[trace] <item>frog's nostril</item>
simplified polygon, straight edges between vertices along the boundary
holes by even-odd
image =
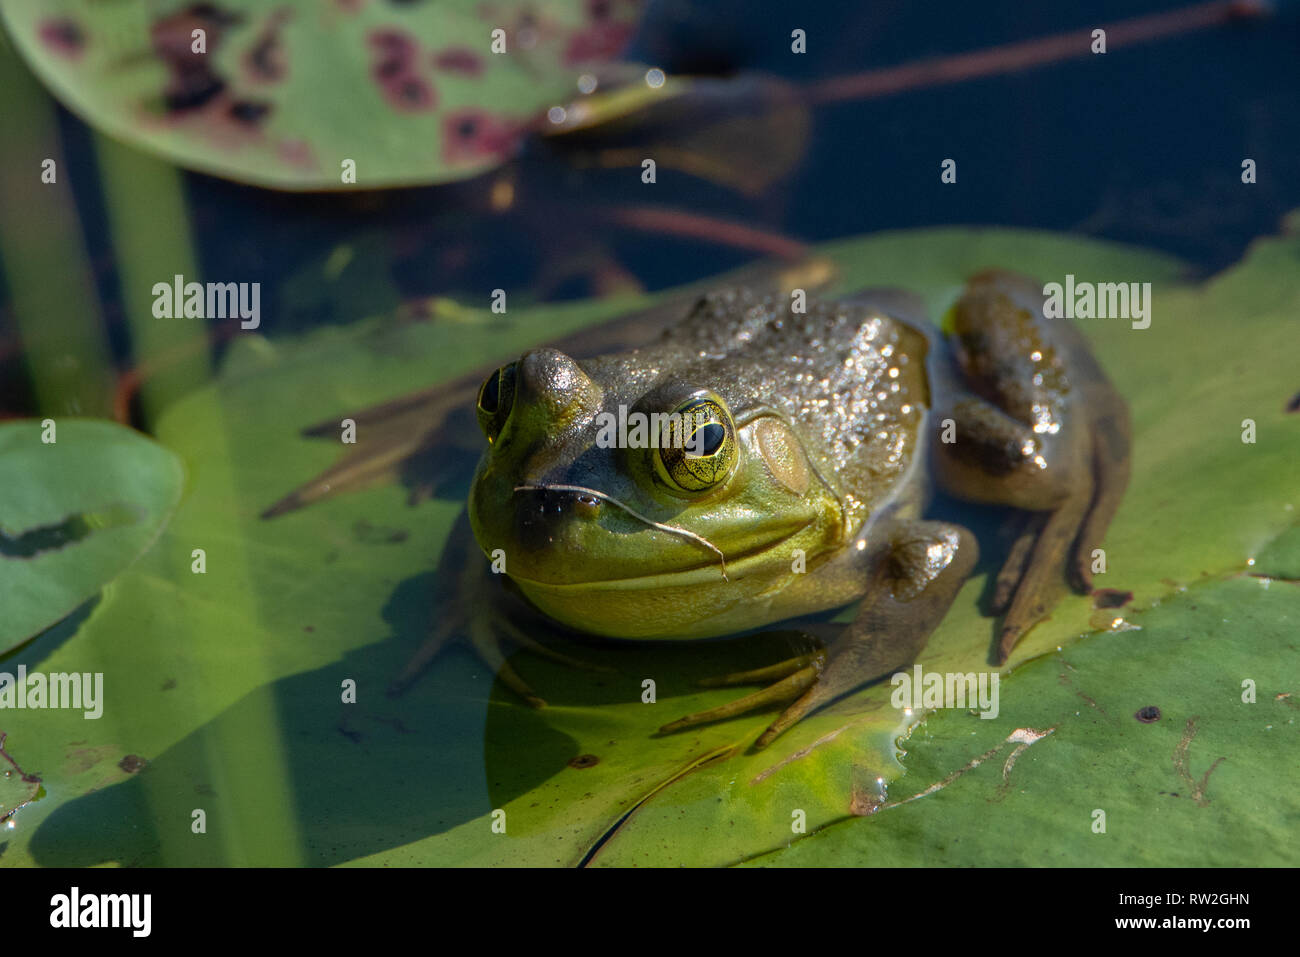
[[[584,491],[533,487],[515,490],[524,494],[517,509],[517,525],[521,532],[532,534],[545,534],[549,538],[549,533],[554,530],[554,521],[565,516],[574,516],[584,519],[593,519],[599,514],[602,504],[598,496]]]

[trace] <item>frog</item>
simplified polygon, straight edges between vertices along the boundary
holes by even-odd
[[[757,711],[778,712],[752,745],[760,751],[810,714],[915,662],[977,564],[980,544],[970,529],[929,514],[936,493],[1009,511],[1017,526],[993,582],[990,610],[997,621],[989,659],[998,666],[1068,590],[1091,591],[1093,559],[1127,486],[1131,445],[1128,409],[1077,328],[1045,313],[1042,286],[1029,277],[1001,269],[972,275],[936,327],[919,295],[896,289],[870,289],[834,299],[739,284],[703,292],[652,341],[583,358],[541,345],[491,370],[472,401],[483,444],[464,510],[447,544],[440,577],[445,619],[393,683],[394,693],[412,684],[458,629],[506,686],[534,708],[546,703],[509,664],[512,643],[576,667],[592,667],[537,637],[549,629],[610,641],[683,642],[779,631],[806,635],[791,657],[757,668],[704,678],[702,685],[756,688],[723,705],[679,717],[659,729],[667,734]],[[851,606],[857,610],[824,640],[799,624]],[[610,440],[610,423],[638,417],[651,426]]]

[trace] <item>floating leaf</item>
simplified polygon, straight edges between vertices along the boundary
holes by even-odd
[[[1257,576],[1283,579],[1300,583],[1300,522],[1263,547],[1255,558],[1250,561],[1250,573]]]
[[[11,754],[5,750],[7,734],[0,731],[0,823],[4,822],[34,801],[39,800],[44,794],[40,778],[36,775],[23,769]],[[0,844],[0,855],[3,855],[4,846]]]
[[[179,499],[183,479],[180,463],[169,451],[128,429],[103,421],[60,419],[48,427],[35,420],[0,425],[0,610],[0,654],[7,651],[68,615],[126,568],[154,542]]]
[[[1030,663],[1001,684],[1002,712],[992,721],[961,711],[938,712],[902,743],[906,773],[869,817],[844,818],[786,849],[752,858],[757,865],[904,866],[1296,866],[1294,832],[1300,817],[1294,757],[1300,750],[1300,659],[1294,651],[1295,622],[1300,618],[1300,589],[1283,584],[1272,587],[1251,578],[1235,578],[1196,587],[1134,618],[1141,630],[1105,634]]]
[[[798,88],[776,77],[746,73],[727,78],[670,78],[659,88],[650,88],[643,80],[644,70],[621,65],[602,72],[600,94],[579,99],[547,126],[547,133],[575,166],[640,167],[649,155],[661,167],[675,169],[756,196],[794,169],[803,156],[810,128],[809,108]],[[604,74],[612,74],[607,85]]]
[[[628,41],[639,14],[640,0],[507,0],[395,3],[348,0],[222,0],[213,3],[167,0],[150,4],[96,0],[11,0],[2,7],[8,32],[38,75],[63,102],[98,129],[190,168],[248,183],[284,189],[341,189],[343,162],[355,162],[357,184],[371,188],[444,182],[473,175],[508,159],[549,107],[574,95],[583,69],[613,59]],[[503,31],[504,53],[492,50],[495,30]]]

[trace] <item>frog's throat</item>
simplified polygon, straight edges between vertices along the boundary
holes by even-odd
[[[721,550],[701,535],[680,527],[657,522],[641,514],[616,498],[600,491],[579,485],[559,484],[526,484],[513,487],[513,492],[526,491],[565,491],[589,494],[615,505],[634,518],[656,529],[692,540],[702,545],[717,555],[723,580],[729,581],[726,570],[725,554]]]

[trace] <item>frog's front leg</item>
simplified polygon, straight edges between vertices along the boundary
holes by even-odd
[[[684,717],[661,728],[665,733],[723,719],[780,702],[793,701],[756,741],[755,749],[761,749],[808,714],[856,688],[883,677],[914,661],[932,632],[941,621],[977,561],[978,549],[974,536],[962,526],[933,521],[913,521],[895,526],[889,545],[865,570],[870,579],[857,615],[825,653],[814,653],[741,677],[760,678],[782,677],[777,683],[731,703]]]
[[[1049,613],[1069,584],[1086,593],[1092,587],[1090,563],[1126,488],[1129,468],[1129,423],[1126,405],[1101,371],[1082,336],[1064,320],[1044,317],[1041,287],[1022,276],[994,271],[973,278],[950,315],[949,337],[956,360],[938,375],[953,375],[943,388],[950,401],[936,413],[935,469],[941,484],[954,495],[972,501],[1018,507],[1029,512],[995,583],[994,613],[1006,612],[997,640],[996,660],[1003,663],[1021,636]],[[951,433],[945,436],[944,420],[952,421]]]
[[[509,642],[566,666],[593,672],[614,673],[614,669],[564,654],[532,637],[520,622],[542,627],[540,616],[520,597],[507,590],[501,576],[495,575],[475,542],[465,513],[452,528],[439,563],[433,601],[439,615],[430,633],[387,689],[391,697],[406,691],[450,642],[463,639],[479,659],[509,688],[532,708],[543,708],[547,704],[514,669],[506,657]]]

